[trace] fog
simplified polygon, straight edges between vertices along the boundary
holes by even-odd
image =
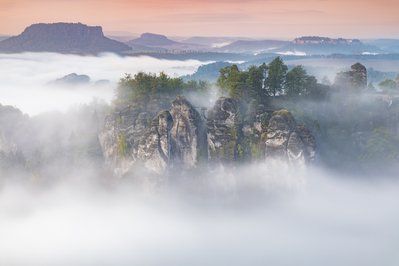
[[[333,97],[328,101],[299,101],[289,107],[297,121],[311,129],[316,138],[321,159],[306,166],[271,160],[248,164],[221,166],[206,166],[186,172],[179,171],[161,175],[154,175],[136,168],[131,176],[122,178],[113,177],[105,166],[97,137],[114,96],[115,85],[124,73],[153,72],[164,71],[173,76],[191,74],[202,62],[161,60],[147,57],[124,57],[108,54],[98,57],[71,55],[26,53],[15,55],[0,55],[0,104],[16,106],[31,117],[25,116],[16,110],[4,108],[0,116],[0,144],[13,164],[9,169],[0,169],[0,265],[42,266],[133,265],[215,265],[332,266],[373,265],[395,266],[399,264],[398,248],[399,244],[399,187],[397,163],[389,164],[386,158],[356,158],[370,139],[370,131],[378,126],[386,126],[390,132],[398,132],[397,121],[389,116],[396,113],[396,107],[380,97],[347,93]],[[70,73],[90,75],[91,83],[77,86],[58,86],[49,83]],[[196,106],[210,107],[219,95],[216,89],[202,95],[191,93],[185,96]],[[23,157],[12,153],[13,145],[19,147]],[[94,85],[97,80],[110,80],[101,86]],[[369,167],[360,172],[360,160]],[[388,138],[390,147],[396,145],[393,138]],[[387,154],[384,149],[376,157]]]
[[[381,177],[378,181],[361,181],[347,177],[343,179],[316,168],[298,169],[276,162],[272,164],[256,164],[228,170],[220,168],[206,174],[190,175],[190,182],[174,182],[170,180],[167,185],[157,186],[140,185],[124,180],[109,184],[102,184],[83,181],[83,176],[72,180],[60,182],[49,187],[25,186],[15,183],[3,183],[0,194],[0,265],[296,265],[397,265],[399,261],[397,250],[399,242],[399,203],[397,199],[399,183]]]
[[[113,54],[104,54],[100,56],[90,56],[68,55],[49,53],[24,53],[20,54],[0,54],[0,104],[15,106],[24,112],[33,115],[43,112],[56,110],[61,111],[67,110],[71,105],[91,102],[95,98],[110,102],[113,97],[116,83],[127,73],[134,74],[140,71],[156,73],[163,71],[172,76],[178,76],[192,74],[201,64],[210,63],[193,60],[181,61],[156,59],[151,57],[123,57]],[[56,86],[48,83],[72,73],[88,75],[91,79],[91,83],[75,86]],[[106,80],[110,82],[101,86],[95,86],[95,81]]]

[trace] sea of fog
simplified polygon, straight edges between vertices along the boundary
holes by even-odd
[[[202,64],[210,63],[193,60],[180,61],[156,59],[151,57],[123,57],[113,54],[105,54],[98,56],[67,55],[51,53],[23,53],[19,54],[0,54],[0,104],[14,106],[31,115],[54,110],[64,111],[72,105],[91,102],[94,98],[108,102],[112,100],[117,82],[127,73],[134,74],[140,71],[155,73],[164,72],[174,77],[193,73]],[[82,86],[53,86],[48,83],[72,73],[88,75],[91,80],[90,84]],[[100,86],[94,86],[95,82],[100,80],[108,80],[108,84]]]
[[[16,173],[12,176],[0,176],[0,266],[95,266],[99,265],[114,266],[134,265],[169,266],[254,266],[258,265],[285,266],[399,266],[399,183],[396,178],[380,176],[354,176],[320,168],[316,165],[307,167],[290,165],[286,163],[268,161],[245,165],[199,169],[190,173],[174,172],[155,177],[146,173],[135,173],[135,178],[116,179],[104,173],[96,163],[94,169],[84,165],[77,169],[64,169],[55,164],[47,166],[56,173],[57,179],[44,181],[31,173],[26,177]],[[91,102],[95,98],[110,102],[114,95],[115,86],[124,73],[135,73],[139,71],[156,72],[164,71],[173,76],[191,74],[202,62],[161,60],[148,57],[123,57],[107,54],[98,57],[44,53],[26,53],[22,54],[0,54],[0,104],[14,106],[31,115],[54,110],[67,110],[72,105]],[[47,83],[71,73],[90,75],[91,82],[88,86],[68,87],[52,86]],[[40,123],[42,131],[50,131],[53,118]],[[96,80],[110,80],[107,86],[93,86]]]
[[[368,181],[334,175],[319,169],[295,169],[277,163],[273,165],[257,164],[226,169],[221,168],[195,175],[190,174],[185,182],[173,182],[174,175],[161,177],[169,180],[168,185],[152,186],[122,180],[112,185],[88,181],[83,175],[45,187],[24,186],[18,183],[3,183],[0,193],[0,265],[44,266],[49,265],[81,266],[94,265],[160,265],[164,266],[209,265],[219,265],[328,266],[373,266],[377,265],[394,266],[399,265],[399,200],[399,183],[388,179]]]

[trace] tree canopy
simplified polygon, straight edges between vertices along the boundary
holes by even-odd
[[[280,57],[277,57],[269,63],[268,68],[268,74],[266,80],[266,86],[269,94],[275,96],[279,94],[282,94],[284,89],[285,83],[286,75],[288,68]]]
[[[180,78],[173,78],[162,72],[159,75],[140,72],[133,76],[130,74],[126,74],[119,82],[116,92],[116,104],[123,104],[138,101],[145,101],[154,96],[162,94],[176,95],[191,91],[201,91],[206,90],[210,85],[204,81],[193,81],[193,80],[185,82]]]

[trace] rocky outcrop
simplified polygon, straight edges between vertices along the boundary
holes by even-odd
[[[170,163],[173,156],[171,140],[171,130],[173,126],[173,120],[172,116],[169,111],[160,111],[152,121],[149,131],[145,133],[142,139],[141,139],[136,152],[138,160],[148,169],[153,171],[157,173],[162,173],[170,167]]]
[[[299,162],[303,163],[314,160],[315,154],[315,140],[309,130],[302,126],[297,126],[295,121],[291,114],[286,110],[281,110],[273,113],[269,121],[267,131],[267,136],[265,142],[265,158],[277,158],[287,160],[293,162]]]
[[[265,160],[277,158],[292,162],[298,162],[305,163],[313,160],[315,155],[315,141],[309,130],[302,126],[298,126],[290,113],[286,110],[274,111],[266,111],[264,106],[256,106],[252,109],[241,106],[237,100],[223,97],[218,99],[213,107],[209,111],[206,119],[183,96],[179,96],[172,102],[170,110],[163,110],[154,115],[150,112],[144,112],[142,108],[131,106],[122,111],[113,114],[107,118],[104,129],[100,135],[100,140],[105,158],[109,165],[115,169],[116,175],[122,176],[130,172],[137,165],[141,165],[155,173],[161,174],[166,172],[170,169],[186,170],[195,168],[202,162],[227,164],[240,161]],[[150,117],[154,117],[151,122],[148,122]]]
[[[240,115],[238,102],[234,99],[222,97],[217,100],[213,108],[208,113],[207,123],[208,133],[209,159],[212,161],[228,162],[235,161],[238,157],[238,138],[240,123]]]
[[[59,23],[47,24],[42,23],[38,24],[34,24],[26,28],[23,33],[17,36],[11,37],[0,42],[0,52],[10,52],[14,53],[31,51],[32,52],[47,52],[70,53],[95,54],[103,52],[122,52],[129,51],[130,47],[120,42],[105,37],[102,31],[102,28],[98,26],[93,27],[78,23]]]
[[[194,168],[203,159],[207,159],[206,131],[204,119],[200,114],[184,97],[178,96],[172,103],[170,110],[160,110],[155,116],[156,104],[152,103],[145,106],[130,106],[107,117],[104,128],[100,135],[100,141],[107,164],[114,169],[116,175],[122,176],[128,173],[133,169],[135,165],[141,165],[150,170],[157,173],[161,173],[172,167],[184,169]]]
[[[171,136],[173,143],[173,163],[176,167],[193,168],[201,162],[206,160],[208,156],[206,126],[204,118],[184,97],[178,96],[172,103],[171,113],[173,121],[173,127],[171,131]]]

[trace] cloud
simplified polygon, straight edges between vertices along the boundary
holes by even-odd
[[[117,82],[127,73],[135,74],[140,71],[156,73],[163,71],[172,76],[177,76],[191,74],[203,63],[195,60],[180,61],[155,59],[151,57],[122,57],[112,54],[105,54],[99,57],[89,56],[67,55],[47,53],[25,53],[21,54],[0,54],[0,75],[2,79],[0,83],[0,104],[15,106],[25,112],[31,114],[53,110],[65,110],[71,105],[79,103],[86,103],[91,102],[94,98],[103,99],[109,102],[112,100]],[[47,85],[49,82],[62,77],[71,73],[84,74],[91,78],[92,83],[84,86],[67,88],[66,87],[60,88]],[[93,87],[93,82],[104,79],[110,81],[109,85],[98,87]]]
[[[0,192],[0,261],[5,265],[61,265],[232,265],[249,265],[302,266],[323,265],[327,266],[346,265],[397,265],[399,258],[396,252],[399,238],[399,205],[396,200],[399,189],[398,182],[356,180],[334,175],[315,169],[290,169],[280,164],[272,165],[253,165],[229,170],[221,169],[197,176],[203,182],[191,184],[194,189],[187,190],[175,184],[166,188],[154,190],[124,182],[109,188],[82,182],[84,176],[76,177],[77,183],[61,183],[48,189],[34,190],[15,184],[6,184]]]

